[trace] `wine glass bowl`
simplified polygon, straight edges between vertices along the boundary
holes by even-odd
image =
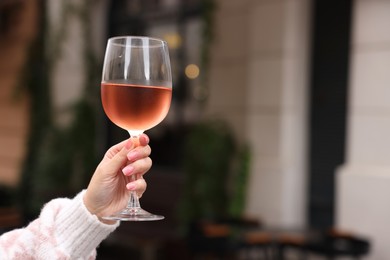
[[[166,116],[169,110],[172,94],[172,79],[168,47],[166,42],[157,38],[129,36],[122,36],[110,38],[107,44],[103,67],[101,87],[101,97],[103,108],[107,116],[113,123],[129,132],[130,136],[136,138],[145,131],[159,124]],[[135,192],[131,192],[129,203],[125,209],[111,216],[104,217],[107,219],[111,219],[132,221],[153,220],[158,220],[164,217],[152,214],[146,211],[141,208],[137,196]]]
[[[142,132],[155,126],[164,119],[168,112],[171,100],[172,92],[170,88],[150,86],[144,86],[128,84],[102,83],[101,90],[102,101],[105,113],[109,118],[110,120],[120,127],[131,132]]]

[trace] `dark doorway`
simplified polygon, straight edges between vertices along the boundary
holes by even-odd
[[[310,227],[324,228],[332,226],[334,222],[334,212],[335,196],[334,192],[336,168],[345,162],[346,126],[348,83],[349,59],[352,6],[353,0],[317,0],[313,2],[311,74],[310,83],[310,133],[309,184],[309,193],[308,218]]]

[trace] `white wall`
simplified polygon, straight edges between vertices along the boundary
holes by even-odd
[[[351,57],[350,91],[347,154],[347,163],[338,171],[337,186],[337,212],[336,219],[339,227],[359,233],[370,238],[373,244],[372,253],[369,258],[377,260],[390,259],[390,248],[388,244],[390,240],[390,227],[388,223],[390,216],[390,140],[389,136],[390,130],[390,17],[390,1],[376,0],[355,0]]]
[[[213,46],[210,79],[210,97],[208,103],[208,115],[225,118],[231,125],[241,140],[249,142],[251,146],[253,159],[248,194],[247,214],[260,218],[268,225],[300,227],[306,224],[305,212],[306,204],[306,173],[307,81],[309,19],[310,13],[308,0],[284,1],[280,0],[266,1],[227,1],[219,0],[216,18],[216,41]]]

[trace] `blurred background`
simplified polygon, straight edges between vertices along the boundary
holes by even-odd
[[[127,133],[111,123],[103,113],[100,101],[100,78],[106,42],[109,37],[121,35],[141,35],[162,38],[168,42],[173,72],[173,99],[170,111],[163,123],[147,132],[151,139],[153,167],[147,175],[148,188],[141,201],[143,208],[166,217],[163,221],[143,223],[123,223],[98,249],[98,259],[300,259],[305,256],[309,259],[325,259],[338,256],[380,260],[390,259],[388,220],[390,216],[390,137],[390,87],[390,0],[185,0],[104,0],[90,1],[0,0],[0,227],[2,232],[23,226],[37,216],[44,203],[58,196],[72,197],[85,187],[107,148],[127,137]]]

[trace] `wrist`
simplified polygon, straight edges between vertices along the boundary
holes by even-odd
[[[83,199],[83,203],[86,208],[91,215],[96,215],[97,211],[93,205],[92,207],[93,203],[90,203],[90,200],[88,196],[88,189],[84,194]]]
[[[108,225],[113,225],[117,223],[117,221],[115,220],[103,219],[105,218],[96,215],[100,222],[101,222]]]
[[[103,217],[96,208],[92,206],[94,204],[90,202],[87,192],[86,192],[83,197],[83,203],[88,212],[92,215],[95,215],[98,219],[101,222],[105,224],[112,225],[113,225],[117,223],[117,221],[113,220],[104,219]]]

